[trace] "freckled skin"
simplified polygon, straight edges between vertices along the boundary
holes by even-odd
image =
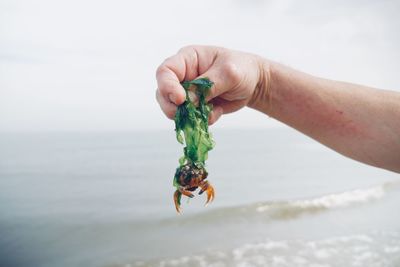
[[[268,68],[269,86],[261,92],[257,92],[258,99],[250,103],[249,107],[256,109],[300,131],[323,144],[344,155],[365,163],[390,170],[400,172],[400,119],[400,93],[384,90],[380,90],[364,86],[343,82],[324,79],[303,73],[273,62]]]
[[[351,113],[346,107],[342,107],[334,97],[330,97],[328,90],[318,90],[318,88],[325,88],[324,80],[319,80],[314,87],[310,88],[306,86],[309,83],[308,76],[302,76],[301,80],[295,79],[293,73],[291,79],[286,79],[283,81],[276,81],[280,83],[285,83],[285,90],[280,89],[271,93],[271,97],[275,98],[271,102],[270,115],[296,128],[301,130],[308,135],[315,135],[319,137],[324,135],[319,132],[330,132],[331,134],[343,136],[351,134],[355,137],[363,135],[362,130],[362,125],[354,123],[352,118],[347,115]],[[298,89],[304,85],[304,91]],[[309,125],[305,129],[303,125]],[[279,77],[274,78],[279,80]]]

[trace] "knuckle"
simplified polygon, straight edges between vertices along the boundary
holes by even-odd
[[[229,62],[227,63],[226,63],[223,69],[224,71],[224,76],[234,85],[236,85],[240,83],[241,78],[241,74],[238,67],[235,63]]]
[[[156,76],[157,78],[161,76],[160,75],[166,70],[165,64],[164,66],[164,63],[160,65],[156,70]]]
[[[173,64],[174,56],[172,56],[167,58],[166,58],[157,69],[156,72],[156,77],[158,77],[165,72],[168,71],[170,65]]]
[[[185,46],[179,49],[178,53],[184,53],[190,51],[195,50],[195,46],[193,45],[188,45],[186,46]]]
[[[174,62],[174,58],[176,57],[176,55],[172,55],[174,56],[167,57],[163,62],[161,66],[168,66],[173,60]]]

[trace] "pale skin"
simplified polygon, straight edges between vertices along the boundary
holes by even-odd
[[[214,104],[214,108],[210,118],[210,124],[214,123],[224,114],[234,112],[246,106],[266,114],[294,128],[345,156],[370,165],[400,173],[400,92],[377,89],[344,82],[329,80],[317,77],[298,71],[256,55],[241,52],[219,47],[203,46],[189,46],[183,48],[175,55],[165,60],[159,67],[156,74],[158,86],[156,97],[161,108],[168,118],[173,119],[178,105],[182,104],[185,100],[185,93],[180,83],[185,80],[191,80],[201,77],[208,77],[214,83],[207,100]]]

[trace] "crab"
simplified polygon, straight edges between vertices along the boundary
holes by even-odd
[[[214,199],[215,193],[214,189],[210,183],[206,181],[208,174],[204,167],[192,163],[188,163],[184,165],[177,168],[174,178],[174,185],[177,189],[174,194],[174,201],[176,210],[179,214],[181,210],[180,206],[181,204],[181,196],[184,195],[192,199],[194,196],[191,192],[195,191],[198,188],[200,188],[199,195],[206,191],[207,195],[207,199],[205,204],[206,206]]]

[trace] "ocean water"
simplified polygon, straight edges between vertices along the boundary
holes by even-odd
[[[266,130],[213,130],[217,146],[210,152],[208,162],[209,180],[216,189],[216,197],[213,203],[204,208],[205,196],[197,196],[189,201],[182,200],[183,214],[176,214],[172,197],[174,191],[172,178],[183,148],[175,141],[174,131],[107,133],[13,133],[0,135],[0,266],[97,266],[101,267],[156,266],[334,266],[400,266],[400,180],[398,174],[364,165],[341,156],[291,129],[281,128]]]

